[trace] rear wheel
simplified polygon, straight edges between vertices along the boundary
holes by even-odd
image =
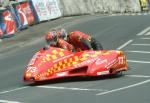
[[[111,75],[111,77],[115,77],[114,78],[123,76],[123,71],[119,71]],[[113,69],[110,69],[110,73],[113,73],[114,72]]]
[[[123,75],[123,71],[119,71],[119,73],[118,71],[116,75],[121,76]]]
[[[92,39],[91,44],[93,49],[96,50],[103,50],[103,47],[100,42],[93,38]]]

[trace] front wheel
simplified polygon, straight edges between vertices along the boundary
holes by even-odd
[[[103,50],[103,47],[100,42],[93,38],[91,44],[93,49],[96,50]]]
[[[118,71],[116,75],[121,76],[123,75],[123,71],[119,71],[119,73]]]
[[[111,77],[116,78],[123,76],[123,71],[118,71],[118,72],[112,75],[111,76]]]

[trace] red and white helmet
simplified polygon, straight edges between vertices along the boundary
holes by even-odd
[[[57,30],[58,37],[63,39],[66,40],[67,40],[67,37],[68,35],[65,29],[63,28],[61,28]]]
[[[45,40],[50,41],[57,41],[58,38],[57,35],[56,31],[49,31],[51,32],[47,32],[45,36]]]

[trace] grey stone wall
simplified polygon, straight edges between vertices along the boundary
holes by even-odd
[[[59,6],[63,15],[63,16],[78,15],[85,14],[102,13],[117,13],[134,12],[141,12],[141,8],[140,5],[139,0],[58,0],[59,4]],[[0,5],[6,6],[5,5],[9,4],[9,1],[13,1],[11,0],[0,0]]]
[[[117,13],[134,12],[141,12],[141,10],[139,0],[58,0],[60,3],[60,5],[59,5],[64,16],[75,15],[85,14],[98,13],[96,12],[103,13]]]

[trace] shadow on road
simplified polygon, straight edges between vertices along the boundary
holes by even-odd
[[[124,74],[122,75],[118,75],[108,76],[94,77],[74,77],[62,78],[51,80],[36,82],[28,84],[25,85],[30,86],[36,86],[50,84],[57,84],[61,83],[76,82],[83,82],[92,81],[96,81],[110,79],[121,78],[119,77],[124,76]]]

